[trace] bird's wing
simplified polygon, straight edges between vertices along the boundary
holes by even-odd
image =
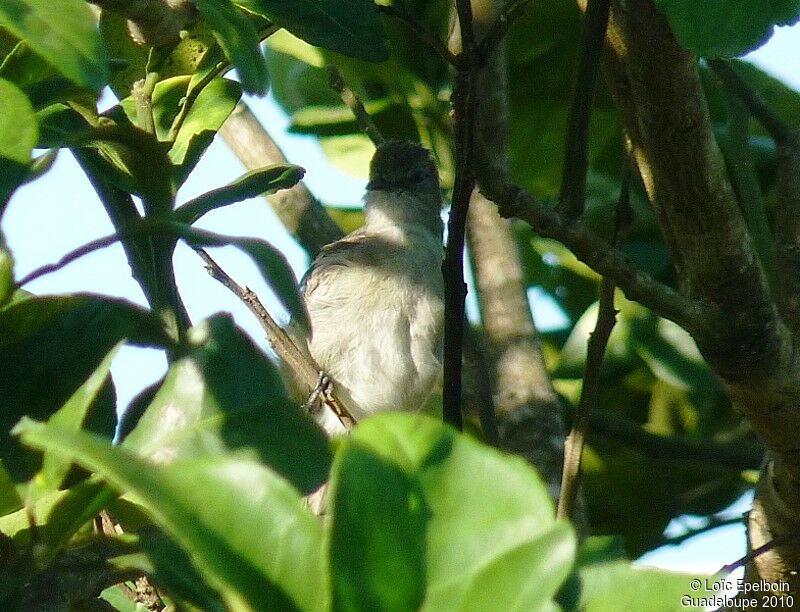
[[[364,267],[369,268],[378,268],[382,262],[387,261],[387,248],[394,251],[397,246],[380,237],[369,234],[362,230],[356,230],[342,239],[324,247],[301,280],[301,290],[306,297],[311,296],[321,285],[325,286],[330,279],[330,274],[340,274],[344,268]]]

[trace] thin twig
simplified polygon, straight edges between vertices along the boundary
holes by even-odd
[[[729,517],[723,517],[715,515],[710,517],[704,525],[695,529],[690,529],[680,535],[664,539],[659,546],[669,545],[667,546],[676,546],[690,539],[707,532],[725,526],[743,523],[745,519],[744,515],[740,515]]]
[[[592,233],[582,223],[568,223],[551,207],[540,202],[527,190],[511,183],[494,184],[485,182],[480,187],[488,198],[497,203],[501,215],[505,217],[516,217],[528,223],[541,236],[554,239],[567,246],[578,259],[599,274],[611,277],[629,300],[640,302],[657,314],[678,324],[691,333],[698,330],[703,321],[703,312],[701,303],[679,293],[637,268],[620,250]],[[496,179],[483,175],[483,179]]]
[[[395,6],[377,5],[377,10],[404,23],[417,38],[437,53],[446,62],[453,67],[457,65],[458,59],[434,33],[421,24],[412,16],[405,11],[399,9]]]
[[[720,569],[718,573],[727,576],[740,567],[744,566],[758,557],[779,546],[800,540],[800,534],[786,534],[769,541],[762,545],[750,551],[744,556],[732,563],[724,566]]]
[[[586,366],[580,400],[571,430],[565,442],[564,459],[561,488],[557,510],[557,518],[571,519],[578,491],[583,448],[589,431],[591,410],[598,392],[602,362],[611,333],[616,323],[616,311],[614,307],[615,285],[613,279],[603,276],[601,283],[597,322],[588,342]],[[614,223],[614,244],[618,247],[631,220],[630,201],[631,162],[627,157],[619,199],[615,208]]]
[[[707,59],[708,65],[717,75],[729,90],[735,94],[747,107],[753,115],[770,134],[777,144],[785,144],[792,141],[797,130],[780,118],[759,93],[752,88],[733,67],[730,61],[721,59]]]
[[[618,444],[625,445],[651,460],[668,461],[686,461],[719,466],[735,470],[754,470],[759,468],[763,460],[765,450],[763,445],[756,441],[738,439],[727,442],[706,439],[702,440],[676,435],[667,436],[651,433],[638,424],[603,410],[593,410],[590,416],[590,439],[601,437]]]
[[[31,272],[15,283],[14,287],[17,289],[47,274],[55,272],[65,267],[74,261],[97,250],[110,246],[123,238],[118,234],[112,234],[86,243],[64,255],[61,259],[54,263],[45,265]]]
[[[570,108],[565,155],[560,194],[559,211],[565,219],[571,221],[579,218],[583,213],[585,202],[591,111],[597,75],[608,23],[610,7],[610,0],[588,0],[576,81]]]
[[[499,45],[499,43],[503,40],[513,24],[522,16],[530,0],[510,0],[504,8],[481,41],[479,47],[479,54],[483,57],[488,57],[488,54]]]
[[[601,283],[598,317],[595,328],[589,337],[586,368],[579,406],[570,433],[565,442],[564,460],[561,491],[558,502],[557,518],[571,518],[580,480],[580,470],[583,446],[589,429],[590,406],[594,403],[599,385],[600,369],[610,334],[616,322],[616,311],[614,307],[614,282],[605,276]]]
[[[236,283],[202,248],[193,248],[206,264],[209,274],[239,298],[256,317],[265,331],[271,347],[291,370],[298,380],[307,387],[310,393],[317,388],[320,374],[320,369],[311,358],[297,347],[285,331],[274,320],[253,291]],[[353,428],[355,421],[343,405],[337,398],[334,390],[324,393],[321,398],[325,406],[332,410],[347,431]]]
[[[445,316],[443,386],[443,420],[460,430],[463,422],[461,406],[462,379],[461,375],[465,311],[466,284],[464,280],[463,259],[467,215],[470,199],[475,186],[474,163],[475,126],[477,111],[476,72],[477,68],[475,43],[470,0],[456,0],[463,51],[459,56],[452,98],[454,117],[454,131],[456,164],[452,203],[448,223],[448,241],[442,270],[445,284]]]
[[[367,112],[362,102],[352,89],[346,84],[341,74],[336,67],[329,65],[328,70],[329,86],[338,93],[344,103],[350,108],[354,115],[357,123],[360,128],[370,139],[376,147],[385,141],[383,136]]]

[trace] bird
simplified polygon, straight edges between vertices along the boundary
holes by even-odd
[[[436,167],[429,152],[421,146],[410,142],[390,140],[378,145],[370,164],[369,179],[364,197],[365,223],[361,228],[324,247],[314,260],[300,284],[311,328],[305,333],[307,349],[335,390],[336,395],[356,421],[379,412],[416,410],[424,405],[440,375],[443,356],[444,287],[441,269],[443,250],[442,196]]]

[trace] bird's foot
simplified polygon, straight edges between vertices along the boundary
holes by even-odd
[[[317,401],[321,399],[321,404],[331,400],[334,386],[333,380],[323,371],[320,371],[316,385],[310,394],[308,399],[303,406],[304,409],[310,410],[317,406]]]

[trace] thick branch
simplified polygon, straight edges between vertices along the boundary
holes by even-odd
[[[535,466],[548,484],[555,500],[559,496],[564,437],[566,431],[563,409],[552,387],[541,350],[540,340],[532,318],[525,288],[524,274],[514,238],[507,221],[499,217],[495,206],[475,191],[468,214],[468,238],[484,333],[486,371],[478,384],[491,385],[500,444],[503,449],[520,454]]]
[[[800,445],[796,436],[800,428],[800,364],[790,334],[779,317],[750,237],[732,193],[714,136],[694,57],[677,44],[665,19],[648,0],[629,2],[614,1],[608,39],[610,50],[607,60],[612,86],[646,188],[675,261],[683,292],[704,304],[704,325],[688,328],[713,370],[723,379],[733,404],[748,420],[769,451],[748,523],[749,544],[752,551],[800,530]],[[800,597],[800,578],[795,571],[800,561],[800,545],[778,546],[748,563],[746,580],[784,581],[795,598]]]
[[[777,145],[777,175],[776,180],[778,197],[775,208],[775,243],[776,271],[779,282],[781,310],[784,318],[795,334],[795,343],[800,335],[800,130],[796,130],[792,139]]]
[[[178,40],[180,31],[186,27],[193,17],[193,7],[188,0],[91,0],[91,3],[103,9],[117,13],[127,19],[130,33],[137,43],[155,46]]]
[[[606,56],[614,94],[647,192],[654,207],[675,262],[683,293],[708,304],[706,329],[694,329],[695,339],[706,357],[724,378],[758,375],[772,369],[780,348],[780,325],[759,260],[726,175],[725,166],[713,133],[695,58],[677,43],[666,21],[649,0],[624,4],[615,3],[609,28],[609,52]]]

